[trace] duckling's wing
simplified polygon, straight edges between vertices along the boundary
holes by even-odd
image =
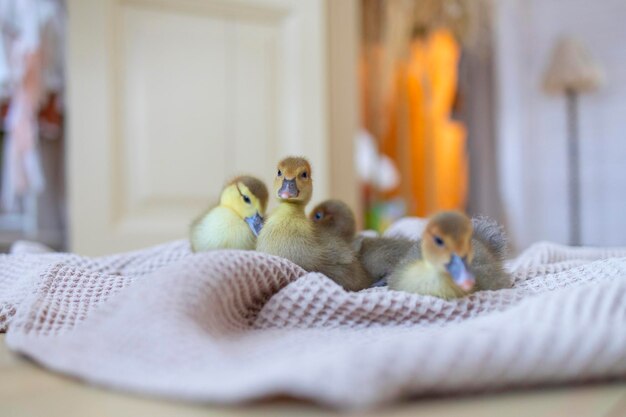
[[[503,260],[507,254],[508,248],[508,241],[503,227],[494,220],[485,216],[472,218],[473,232],[473,238],[482,242],[486,249],[492,252],[496,258]]]
[[[410,251],[414,246],[418,246],[415,241],[402,238],[393,238],[380,237],[376,238],[363,238],[360,243],[358,253],[359,258],[364,268],[376,281],[388,275],[397,267],[400,262]],[[421,253],[418,248],[416,253],[413,254],[412,259],[421,259]]]
[[[495,220],[485,216],[473,218],[472,222],[474,230],[472,244],[473,242],[474,256],[470,268],[476,277],[478,290],[494,290],[506,288],[510,288],[512,284],[512,280],[510,274],[505,271],[503,264],[505,258],[508,251],[508,244],[506,235],[502,226],[498,224]]]
[[[254,236],[247,224],[238,217],[231,209],[218,206],[211,210],[192,225],[190,233],[190,240],[194,251],[201,251],[215,249],[253,249],[255,242]]]
[[[391,288],[397,289],[406,288],[412,279],[407,278],[411,275],[406,273],[414,266],[416,262],[422,259],[421,240],[417,241],[410,240],[411,245],[408,248],[406,252],[386,274],[386,284]],[[366,270],[371,266],[367,265]]]
[[[477,239],[473,239],[474,256],[471,264],[470,269],[475,276],[477,284],[476,287],[477,290],[494,290],[512,287],[512,280],[510,274],[504,269],[503,262],[496,254],[481,241]]]
[[[351,291],[356,291],[370,287],[374,281],[363,268],[353,249],[347,242],[333,233],[319,232],[318,237],[323,256],[320,260],[318,271],[330,278],[345,289]]]

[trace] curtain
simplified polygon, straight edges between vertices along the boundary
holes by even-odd
[[[451,32],[445,29],[438,29],[411,42],[408,59],[398,61],[395,67],[392,87],[387,96],[373,97],[376,91],[374,86],[367,83],[380,64],[383,52],[379,46],[371,48],[363,70],[364,126],[379,139],[379,151],[394,161],[401,174],[400,184],[394,189],[379,193],[377,198],[384,201],[399,197],[404,201],[406,215],[427,216],[438,210],[449,209],[464,210],[467,202],[468,178],[468,162],[466,148],[466,131],[462,123],[451,118],[457,95],[458,67],[461,52],[460,47]],[[383,105],[379,107],[371,104],[370,100],[383,100]]]

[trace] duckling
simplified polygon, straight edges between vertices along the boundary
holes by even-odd
[[[474,291],[476,283],[476,279],[467,266],[473,259],[472,237],[473,229],[472,221],[465,215],[459,212],[448,211],[437,214],[430,219],[422,236],[421,243],[421,259],[416,259],[416,253],[408,253],[409,258],[406,262],[402,262],[389,278],[388,283],[390,289],[435,296],[446,299],[460,298]]]
[[[356,222],[354,214],[348,205],[343,201],[335,199],[329,199],[319,204],[310,212],[309,217],[316,227],[324,229],[336,234],[350,244],[353,242],[356,232]]]
[[[268,200],[268,190],[263,182],[251,176],[239,176],[229,182],[222,191],[219,205],[206,211],[193,222],[190,229],[190,241],[193,252],[205,251],[215,249],[240,249],[251,250],[255,248],[256,239],[263,225],[263,220]]]
[[[334,231],[350,241],[364,269],[377,285],[386,285],[385,278],[390,275],[403,259],[407,261],[421,259],[421,242],[403,238],[375,237],[367,237],[355,236],[356,223],[353,214],[348,205],[339,200],[328,200],[321,203],[313,209],[310,215],[311,220],[319,227]],[[474,256],[469,266],[469,270],[477,279],[477,289],[486,290],[493,290],[511,287],[511,277],[504,269],[503,262],[507,252],[507,240],[503,228],[495,221],[487,217],[472,218],[473,231],[472,240]]]
[[[335,233],[351,245],[363,267],[373,283],[379,281],[391,273],[398,263],[417,242],[408,239],[398,238],[356,236],[356,222],[353,212],[347,204],[340,200],[327,200],[314,207],[309,216],[317,227]]]
[[[306,159],[298,157],[287,157],[278,164],[274,185],[274,192],[279,204],[276,210],[271,214],[258,237],[257,250],[263,252],[284,257],[297,264],[307,271],[321,272],[348,290],[356,291],[370,286],[371,282],[349,245],[345,240],[337,235],[315,227],[305,214],[305,207],[311,199],[313,188],[311,167]]]
[[[469,264],[469,272],[476,277],[476,290],[494,290],[512,287],[512,277],[504,268],[504,262],[507,252],[507,239],[503,228],[494,220],[484,216],[472,219],[473,230],[472,239],[473,258]],[[359,252],[359,257],[366,271],[379,279],[383,286],[387,283],[385,279],[403,260],[403,263],[422,258],[422,240],[417,241],[401,238],[386,238],[369,238],[363,239],[362,246]]]

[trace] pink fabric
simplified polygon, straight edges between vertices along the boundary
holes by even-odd
[[[511,263],[515,281],[513,289],[480,292],[454,302],[377,288],[350,294],[319,273],[308,273],[286,260],[252,251],[219,251],[191,254],[187,242],[181,241],[130,253],[92,259],[69,254],[6,255],[0,257],[0,325],[9,329],[6,340],[10,348],[28,356],[48,368],[109,388],[182,400],[235,403],[283,393],[338,407],[365,407],[411,396],[435,393],[470,392],[536,384],[572,382],[626,376],[626,249],[576,249],[546,243],[536,244]]]

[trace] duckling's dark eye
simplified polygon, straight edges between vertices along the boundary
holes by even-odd
[[[305,179],[309,176],[308,175],[306,171],[305,171],[301,173],[301,177]]]
[[[321,211],[317,211],[319,212],[316,212],[314,217],[315,217],[316,220],[321,220],[323,217],[323,213]]]
[[[279,169],[277,173],[278,178],[279,177],[282,176],[282,171]]]
[[[247,204],[251,204],[251,201],[249,197],[244,195],[242,196],[245,203]]]
[[[444,241],[438,236],[434,236],[434,241],[439,247],[444,246]]]

